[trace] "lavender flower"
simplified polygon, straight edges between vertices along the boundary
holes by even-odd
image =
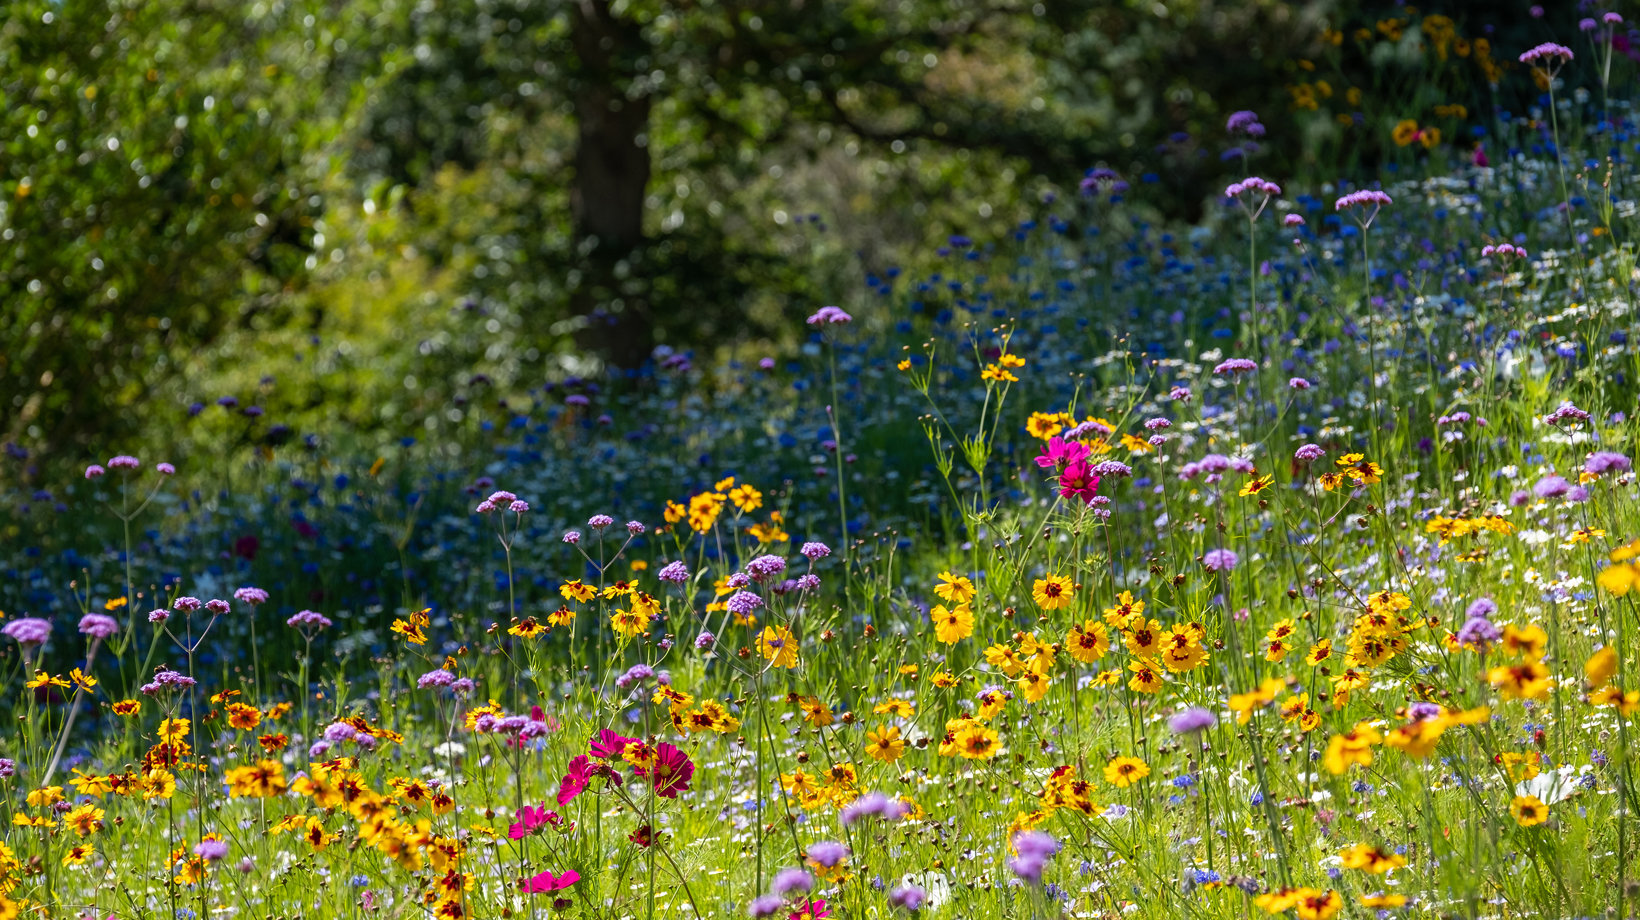
[[[1211,572],[1229,571],[1234,569],[1240,559],[1233,551],[1222,549],[1215,549],[1205,552],[1202,558],[1202,564],[1204,568]]]
[[[813,326],[845,324],[852,321],[852,316],[837,306],[824,306],[806,319],[807,324]]]
[[[309,629],[317,630],[331,627],[333,623],[329,618],[317,612],[310,610],[302,610],[288,618],[286,622],[288,626],[305,631]]]
[[[52,629],[50,621],[42,618],[24,617],[9,622],[0,628],[0,633],[26,647],[43,645],[50,636]]]
[[[682,561],[674,561],[661,568],[657,575],[658,580],[668,583],[680,585],[686,583],[690,576],[688,569]]]
[[[1296,460],[1306,463],[1321,459],[1325,456],[1325,450],[1319,446],[1314,444],[1305,444],[1296,450],[1294,456]]]
[[[112,469],[136,469],[140,467],[140,462],[138,458],[127,455],[119,455],[112,458],[108,461],[107,466]]]
[[[776,873],[771,883],[771,893],[782,898],[789,898],[795,895],[804,895],[812,890],[814,880],[810,873],[800,868],[791,867],[783,869]]]
[[[926,901],[927,895],[925,890],[916,886],[906,886],[892,888],[888,895],[887,900],[891,906],[905,911],[909,913],[915,913],[920,910]]]
[[[424,673],[418,678],[417,685],[419,689],[425,689],[437,687],[447,687],[454,683],[455,675],[447,670],[441,668]]]
[[[726,603],[726,608],[729,612],[742,617],[747,616],[764,605],[764,600],[756,594],[746,591],[739,591],[730,597]]]
[[[800,551],[803,556],[811,561],[817,561],[830,555],[831,551],[825,543],[809,541],[804,543]]]
[[[759,582],[763,582],[784,573],[786,569],[786,561],[782,557],[770,554],[766,554],[750,561],[746,566],[746,572],[754,579]]]
[[[253,607],[265,603],[270,599],[267,591],[254,587],[241,587],[235,591],[233,595],[234,599]]]
[[[1176,713],[1169,721],[1169,727],[1176,734],[1182,735],[1198,733],[1214,726],[1218,722],[1215,714],[1209,710],[1201,707],[1192,707]]]
[[[105,614],[89,613],[80,618],[78,629],[81,634],[97,639],[106,639],[118,632],[119,628],[118,620]]]
[[[1584,470],[1591,475],[1599,476],[1611,472],[1626,472],[1632,468],[1632,464],[1629,458],[1622,454],[1609,451],[1598,451],[1591,454],[1587,459],[1584,466]]]

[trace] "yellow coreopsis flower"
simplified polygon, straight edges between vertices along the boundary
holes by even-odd
[[[758,640],[758,652],[775,667],[789,669],[798,667],[798,655],[797,640],[787,627],[783,626],[766,626]]]

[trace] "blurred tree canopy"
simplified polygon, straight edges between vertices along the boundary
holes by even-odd
[[[793,318],[852,289],[862,270],[917,262],[945,234],[996,235],[1097,165],[1118,171],[1151,215],[1195,218],[1225,177],[1225,115],[1251,107],[1279,136],[1304,115],[1288,103],[1297,60],[1326,52],[1322,35],[1364,15],[1326,0],[261,0],[15,0],[0,15],[0,299],[0,439],[23,445],[121,447],[140,430],[176,426],[220,396],[235,396],[238,421],[212,434],[268,442],[321,419],[397,433],[458,416],[466,399],[501,397],[563,374],[640,365],[659,343],[704,350],[793,337]],[[1299,169],[1272,145],[1260,168]]]

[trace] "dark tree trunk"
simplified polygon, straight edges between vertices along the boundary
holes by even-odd
[[[577,0],[572,5],[572,37],[579,64],[574,103],[578,134],[571,204],[582,275],[572,292],[572,307],[588,321],[580,343],[620,367],[635,368],[651,355],[655,341],[648,280],[642,267],[644,203],[652,164],[645,141],[651,105],[647,94],[632,98],[627,90],[637,76],[638,60],[647,49],[639,26],[611,12],[609,0]]]

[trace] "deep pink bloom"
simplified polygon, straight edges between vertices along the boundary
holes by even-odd
[[[1062,469],[1071,463],[1085,459],[1089,454],[1090,450],[1087,445],[1079,441],[1067,441],[1057,436],[1049,438],[1044,447],[1044,452],[1035,459],[1039,468],[1047,469],[1049,468]]]
[[[666,798],[675,798],[680,792],[689,790],[695,766],[686,753],[670,744],[662,742],[656,748],[654,785],[656,795]],[[644,775],[645,770],[636,771],[640,776]]]
[[[559,806],[567,805],[587,788],[592,774],[590,760],[585,754],[571,760],[568,771],[561,781],[556,800]]]
[[[1061,497],[1067,498],[1076,497],[1086,504],[1091,502],[1098,488],[1100,477],[1093,473],[1092,469],[1085,459],[1070,462],[1061,472],[1059,488]]]
[[[559,891],[571,886],[580,880],[579,874],[573,870],[568,870],[560,876],[556,876],[549,872],[543,872],[521,883],[521,890],[525,893],[547,893]]]
[[[820,899],[810,901],[789,915],[788,920],[823,920],[832,916],[825,900]]]
[[[556,812],[549,811],[543,806],[539,808],[524,806],[519,813],[520,821],[511,824],[508,835],[510,839],[517,840],[529,835],[538,828],[548,824],[558,824],[559,817]]]
[[[602,759],[612,759],[620,757],[628,744],[637,739],[628,738],[606,728],[600,730],[598,734],[590,744],[590,755]]]

